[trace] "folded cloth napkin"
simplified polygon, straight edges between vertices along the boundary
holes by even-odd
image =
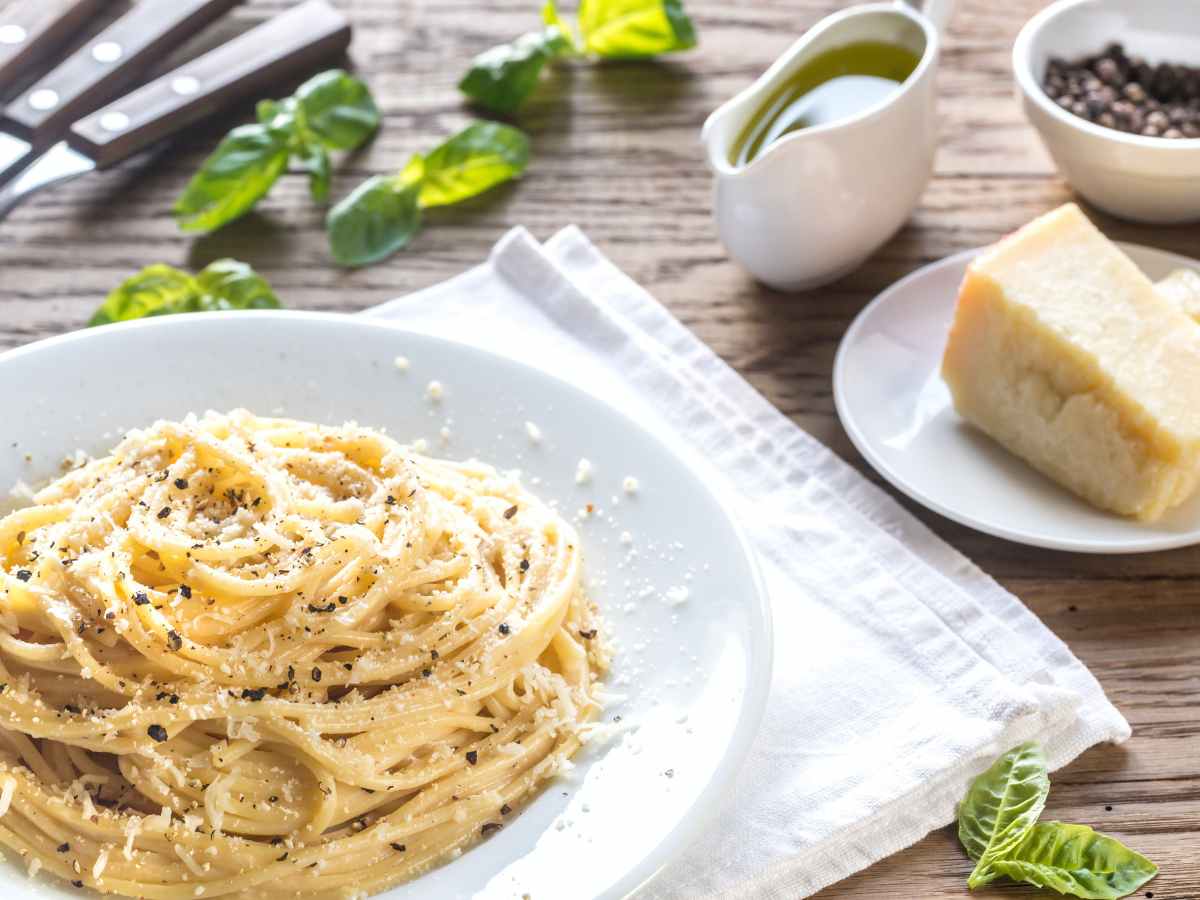
[[[1083,665],[1019,601],[812,437],[793,425],[657,302],[602,255],[577,228],[567,228],[541,246],[522,228],[502,238],[487,262],[450,281],[370,310],[368,314],[536,361],[632,413],[709,473],[759,554],[771,598],[776,648],[772,687],[763,725],[718,828],[711,830],[639,893],[646,898],[742,897],[799,899],[872,864],[950,822],[968,781],[1004,750],[1030,738],[1042,742],[1052,768],[1062,767],[1094,743],[1127,739],[1130,728]]]

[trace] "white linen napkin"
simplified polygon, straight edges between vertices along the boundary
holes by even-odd
[[[968,781],[1002,751],[1029,738],[1042,741],[1052,768],[1060,768],[1096,742],[1125,740],[1131,731],[1094,678],[1058,639],[1014,597],[817,441],[791,423],[648,294],[607,260],[577,228],[567,228],[541,246],[523,229],[514,229],[498,243],[487,262],[443,284],[369,310],[367,314],[537,362],[632,414],[709,473],[760,554],[771,598],[776,648],[772,688],[763,725],[721,822],[638,894],[646,898],[742,897],[799,899],[872,864],[950,822]]]

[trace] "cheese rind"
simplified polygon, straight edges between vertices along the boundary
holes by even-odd
[[[958,413],[1031,465],[1099,507],[1151,521],[1184,500],[1196,489],[1200,466],[1200,332],[1180,308],[1160,295],[1147,277],[1071,203],[1036,220],[982,254],[971,264],[961,288],[942,368]]]

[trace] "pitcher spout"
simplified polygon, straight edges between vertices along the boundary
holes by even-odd
[[[705,150],[705,157],[712,172],[720,178],[739,174],[745,168],[736,166],[733,161],[734,147],[749,117],[753,114],[760,100],[760,92],[756,83],[725,103],[710,114],[702,127],[700,138]]]

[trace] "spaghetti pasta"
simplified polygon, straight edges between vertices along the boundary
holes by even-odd
[[[581,590],[579,540],[569,524],[520,485],[485,465],[427,459],[374,430],[351,424],[335,428],[235,411],[132,431],[110,454],[69,471],[0,523],[0,841],[36,868],[107,893],[145,898],[361,896],[414,877],[501,826],[578,749],[608,659],[596,612]]]

